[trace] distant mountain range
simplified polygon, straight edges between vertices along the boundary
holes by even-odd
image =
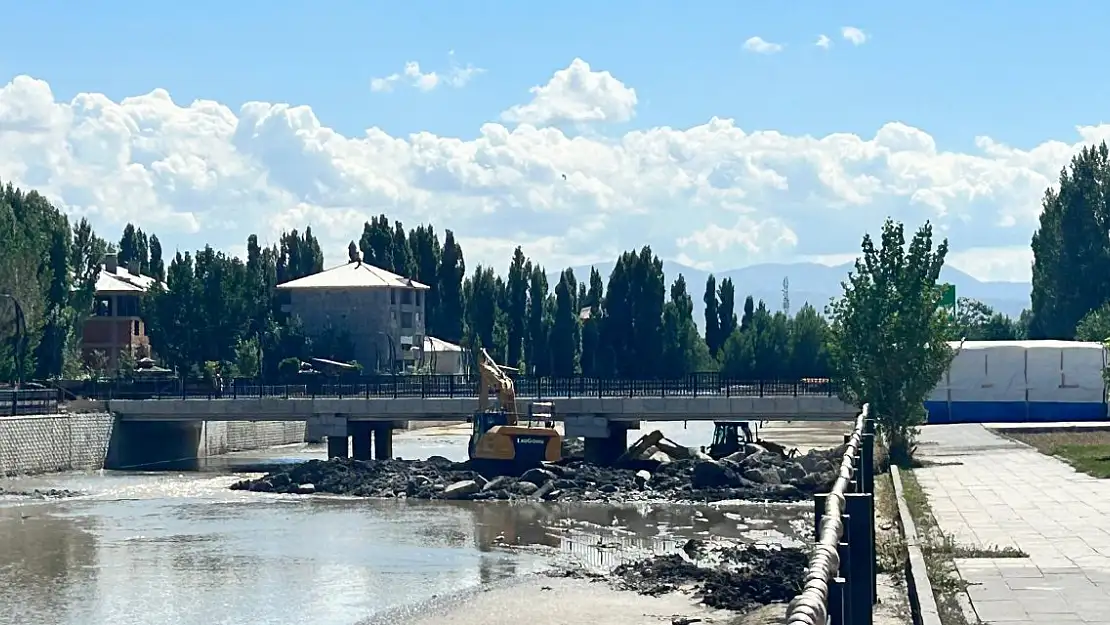
[[[841,283],[853,268],[853,263],[832,266],[803,262],[758,264],[714,273],[718,284],[725,278],[731,278],[736,286],[738,315],[746,295],[752,295],[758,303],[761,298],[772,311],[782,310],[783,301],[783,280],[789,278],[789,296],[791,312],[795,312],[807,302],[822,311],[831,298],[842,295]],[[1029,307],[1031,287],[1030,283],[981,281],[955,268],[944,266],[940,280],[955,285],[957,297],[965,297],[978,300],[1011,317],[1017,317],[1022,310]],[[668,288],[680,273],[684,276],[694,301],[694,315],[699,327],[704,330],[704,304],[702,300],[708,272],[671,261],[664,261],[664,272]],[[572,267],[579,282],[588,280],[591,265]],[[613,261],[594,265],[606,281],[614,265]],[[552,287],[558,280],[558,273],[548,277]]]

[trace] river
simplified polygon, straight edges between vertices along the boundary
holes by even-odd
[[[542,569],[557,561],[576,561],[602,570],[638,556],[672,550],[686,538],[712,535],[778,540],[795,535],[804,524],[800,507],[751,505],[730,507],[643,505],[616,508],[580,505],[361,500],[323,496],[281,496],[228,490],[228,486],[260,463],[288,462],[325,457],[320,446],[292,446],[211,459],[203,471],[188,474],[99,472],[0,480],[0,487],[10,491],[51,488],[79,491],[83,496],[47,502],[0,496],[0,625],[301,625],[353,625],[395,609]],[[465,456],[465,430],[455,427],[405,433],[395,438],[394,454],[409,458],[443,455],[456,460]],[[707,444],[712,425],[667,424],[666,434],[683,444]]]

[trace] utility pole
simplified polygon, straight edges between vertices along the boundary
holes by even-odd
[[[782,303],[782,309],[785,315],[789,317],[790,313],[789,279],[788,276],[783,278],[782,287],[782,294],[783,298]]]

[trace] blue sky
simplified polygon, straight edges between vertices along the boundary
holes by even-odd
[[[0,41],[0,85],[22,74],[47,82],[57,103],[65,105],[80,93],[101,93],[114,102],[164,88],[182,108],[197,99],[218,101],[238,116],[244,102],[308,104],[321,125],[356,140],[371,126],[401,140],[416,132],[473,142],[485,123],[502,123],[500,112],[529,100],[529,90],[579,58],[636,91],[634,118],[558,128],[557,132],[615,142],[631,131],[667,127],[685,131],[718,116],[749,132],[763,129],[794,137],[850,133],[870,141],[887,122],[900,122],[931,135],[940,151],[982,156],[976,137],[985,136],[1025,153],[992,159],[1008,169],[993,183],[971,178],[958,205],[922,210],[901,182],[884,181],[898,193],[876,194],[857,219],[841,216],[832,221],[854,225],[830,241],[803,211],[825,214],[826,194],[795,196],[780,213],[773,196],[755,198],[749,182],[734,176],[729,183],[745,195],[744,209],[713,207],[713,197],[691,218],[728,231],[739,214],[750,231],[768,218],[782,220],[797,237],[795,244],[731,246],[727,242],[681,247],[675,222],[657,217],[645,234],[664,256],[718,268],[767,260],[825,257],[855,251],[862,229],[876,230],[886,213],[913,223],[927,217],[943,223],[964,211],[948,231],[956,250],[1004,247],[1018,266],[1034,222],[1028,206],[1016,224],[998,225],[1008,203],[1035,203],[1068,154],[1037,154],[1034,148],[1050,140],[1077,143],[1076,125],[1097,126],[1103,122],[1110,90],[1094,47],[1110,20],[1110,4],[1066,1],[1052,6],[991,1],[904,6],[896,3],[738,3],[621,3],[425,2],[398,8],[360,2],[278,3],[254,1],[137,4],[115,1],[95,3],[44,1],[5,6],[6,35]],[[609,196],[634,193],[604,179],[604,166],[582,161],[581,195],[553,200],[547,211],[503,203],[504,186],[479,191],[414,184],[412,170],[400,172],[406,190],[382,196],[348,189],[316,194],[275,174],[293,166],[260,164],[259,175],[281,191],[253,199],[249,219],[221,221],[198,205],[235,206],[235,189],[182,201],[182,181],[152,180],[149,192],[75,189],[100,176],[67,179],[63,172],[37,177],[51,196],[110,231],[122,220],[154,215],[147,229],[170,232],[186,248],[207,240],[230,249],[260,222],[286,224],[344,212],[343,224],[383,211],[411,223],[436,214],[429,206],[459,201],[455,223],[442,223],[476,240],[475,256],[501,253],[492,239],[528,243],[529,223],[543,223],[534,254],[555,262],[581,260],[591,251],[638,244],[633,238],[603,234],[637,219],[612,214],[594,239],[574,236],[573,212],[603,213],[596,185],[610,185]],[[388,94],[370,90],[370,80],[396,73],[410,60],[441,74],[465,65],[483,69],[464,86],[423,91],[400,84]],[[755,157],[766,168],[785,177],[794,194],[818,165],[796,169],[781,154]],[[33,177],[3,163],[28,157],[20,149],[0,147],[0,179]],[[743,42],[754,36],[785,46],[775,54],[746,53]],[[936,177],[927,192],[959,194],[958,172]],[[862,177],[900,167],[884,158],[848,168]],[[648,212],[665,210],[660,191],[637,201]],[[105,204],[112,199],[152,206],[136,214]],[[840,34],[849,25],[868,35],[863,45],[853,45]],[[1028,180],[1020,198],[1008,197],[1005,178]],[[149,169],[172,154],[168,141],[141,166]],[[482,217],[492,207],[506,226],[494,233]],[[1011,265],[985,277],[1022,277]],[[721,148],[732,157],[756,149],[749,145]],[[359,162],[372,170],[384,155],[379,151]],[[197,157],[215,171],[214,156],[202,150]],[[833,42],[828,50],[813,45],[822,33]],[[287,138],[265,146],[267,153],[289,144]],[[489,202],[477,208],[471,203],[476,192]],[[437,147],[436,164],[452,161]],[[358,188],[381,190],[381,184],[368,182]],[[528,189],[513,188],[516,197],[529,197]]]

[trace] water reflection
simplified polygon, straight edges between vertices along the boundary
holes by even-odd
[[[197,625],[282,624],[347,625],[431,597],[537,570],[558,558],[604,569],[645,554],[669,551],[688,538],[716,535],[753,540],[782,540],[808,530],[803,514],[809,507],[747,506],[728,509],[642,504],[614,509],[596,505],[482,502],[376,501],[343,498],[271,495],[227,490],[240,476],[222,473],[260,463],[298,461],[324,456],[322,448],[311,446],[225,456],[200,474],[96,472],[4,480],[1,485],[12,490],[63,488],[88,493],[79,499],[48,502],[0,501],[0,625]],[[395,451],[405,457],[466,456],[465,438],[449,432],[396,440]]]
[[[0,605],[16,611],[0,615],[0,623],[87,625],[110,624],[290,623],[349,624],[376,613],[477,584],[493,582],[546,566],[553,550],[576,562],[606,569],[635,557],[672,550],[686,538],[713,534],[743,538],[752,518],[768,519],[770,528],[791,536],[790,518],[799,510],[759,506],[730,510],[646,505],[613,509],[600,506],[451,502],[370,501],[322,497],[280,497],[238,499],[221,489],[204,496],[124,499],[88,499],[0,509]]]

